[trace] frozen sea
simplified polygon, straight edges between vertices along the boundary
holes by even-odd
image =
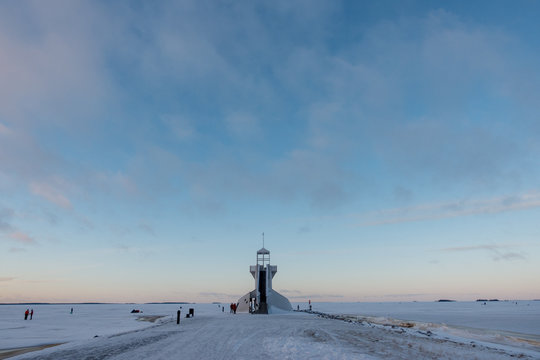
[[[60,343],[65,345],[19,356],[18,358],[41,358],[50,353],[50,359],[88,358],[83,355],[102,352],[102,358],[167,358],[169,353],[184,352],[186,358],[196,358],[203,350],[208,358],[251,358],[253,346],[235,336],[244,331],[250,339],[257,333],[269,358],[352,358],[365,359],[388,358],[442,358],[446,355],[465,358],[475,357],[480,359],[507,358],[523,355],[533,359],[540,358],[540,301],[501,301],[496,302],[433,302],[367,303],[312,303],[313,310],[327,314],[341,315],[356,321],[356,325],[337,320],[321,319],[312,314],[297,313],[263,316],[241,314],[234,316],[228,313],[228,304],[224,304],[225,313],[218,304],[105,304],[47,305],[0,305],[0,359],[2,350]],[[195,317],[191,319],[182,318],[180,326],[176,326],[176,312],[181,308],[183,317],[190,307],[195,309]],[[24,312],[28,307],[34,310],[34,320],[24,320]],[[163,316],[154,322],[142,321],[147,316]],[[293,303],[293,308],[307,309],[307,303]],[[398,325],[406,321],[414,327],[403,329]],[[167,346],[168,337],[180,336]],[[139,309],[142,313],[132,314],[131,309]],[[139,350],[128,356],[135,346]]]
[[[365,317],[374,322],[383,322],[395,320],[408,321],[427,327],[432,327],[466,335],[468,331],[472,334],[511,334],[522,337],[533,339],[540,342],[540,301],[497,301],[479,302],[401,302],[395,303],[391,302],[377,303],[324,303],[314,304],[314,310],[332,314],[344,314]]]

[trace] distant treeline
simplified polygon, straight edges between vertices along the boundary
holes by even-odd
[[[18,303],[0,303],[0,305],[78,305],[97,304],[113,304],[115,303],[110,303],[90,302],[68,303],[55,303],[35,302],[22,302]]]
[[[150,302],[148,303],[145,304],[194,304],[196,303],[186,302]]]
[[[22,302],[18,303],[0,303],[0,305],[117,305],[138,304],[136,303],[116,303],[94,302],[88,302],[66,303],[58,303],[38,302]],[[144,304],[195,304],[188,302],[150,302]]]

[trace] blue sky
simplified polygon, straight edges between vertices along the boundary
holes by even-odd
[[[273,286],[294,301],[377,301],[497,298],[523,299],[540,298],[540,72],[539,3],[535,1],[499,2],[380,1],[375,3],[328,1],[176,1],[155,3],[134,1],[4,1],[0,3],[0,302],[54,301],[232,301],[253,288],[248,266],[254,263],[263,231],[278,271]]]

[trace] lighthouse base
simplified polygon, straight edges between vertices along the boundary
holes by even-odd
[[[268,314],[268,305],[265,303],[261,303],[258,308],[258,309],[252,312],[254,314]]]
[[[237,312],[248,312],[256,314],[271,314],[275,312],[292,311],[292,306],[287,298],[276,291],[272,290],[267,294],[266,298],[266,302],[256,303],[257,295],[255,289],[242,297],[238,301]]]

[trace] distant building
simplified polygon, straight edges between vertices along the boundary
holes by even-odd
[[[291,311],[292,307],[288,299],[276,291],[272,289],[272,280],[277,271],[277,265],[270,265],[270,252],[264,247],[257,251],[257,260],[256,265],[250,266],[250,272],[255,280],[255,290],[248,293],[239,299],[237,312],[248,312],[260,314],[267,314],[282,311]]]

